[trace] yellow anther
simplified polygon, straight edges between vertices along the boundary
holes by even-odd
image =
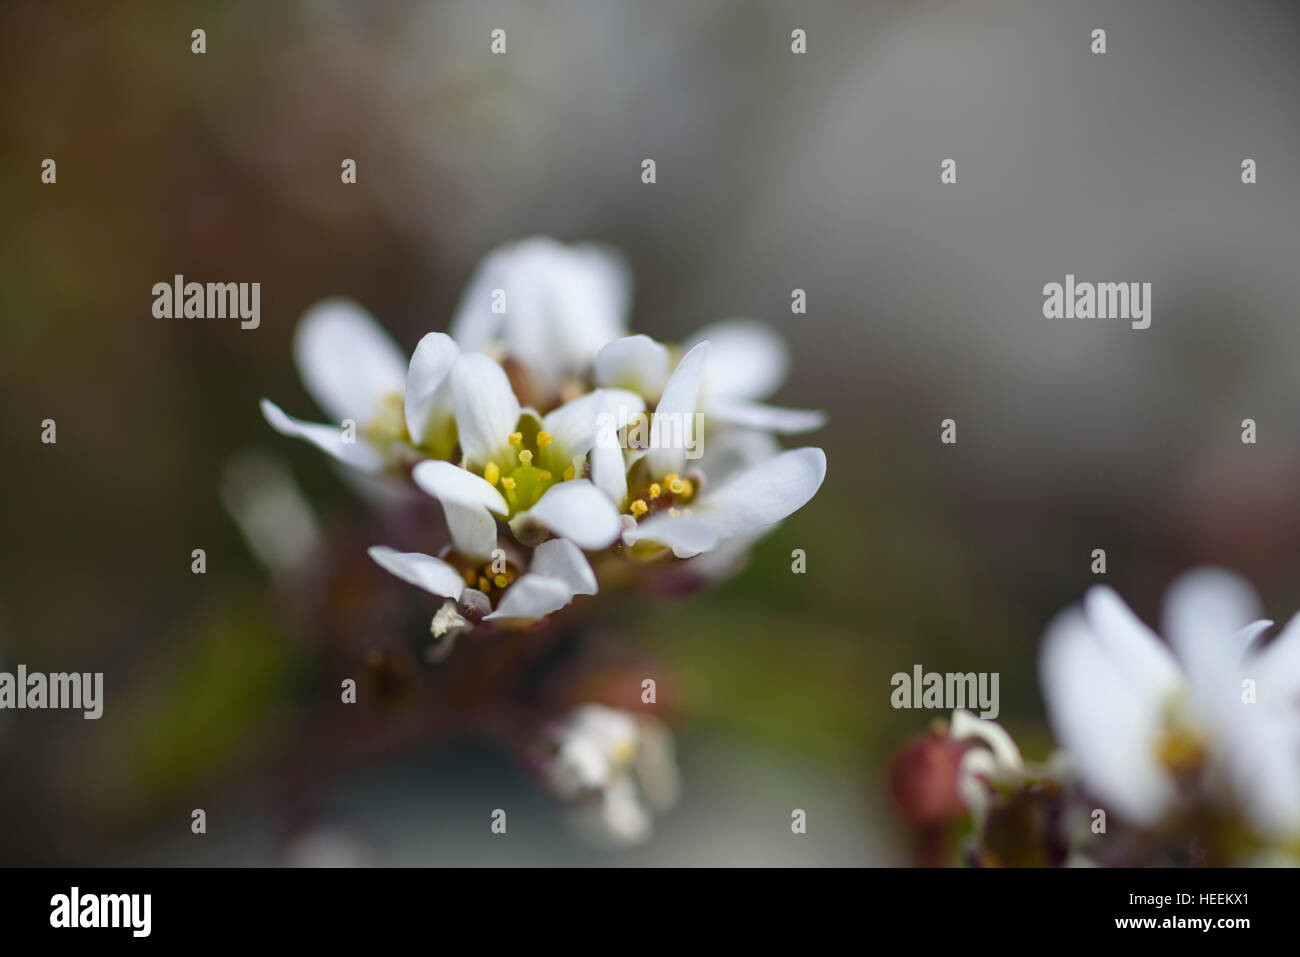
[[[509,435],[508,440],[511,445],[517,446],[521,444],[523,439],[522,432],[514,432]]]
[[[684,487],[683,495],[688,497],[693,495],[694,490],[693,483],[689,480],[682,480]]]
[[[499,588],[504,589],[509,584],[509,580],[505,574],[497,574],[493,580],[495,585]]]
[[[487,482],[492,485],[496,485],[500,477],[500,470],[498,465],[494,462],[489,462],[484,471],[484,477]]]
[[[512,490],[516,487],[516,481],[511,477],[503,477],[501,480],[501,484],[505,489]]]
[[[652,483],[649,488],[648,493],[648,497],[652,500],[657,498],[662,494],[662,489],[658,483]]]
[[[668,510],[669,517],[677,517],[681,514],[678,509],[670,507]]]
[[[476,573],[472,570],[468,570],[463,573],[463,576],[469,586],[474,586],[476,579]]]
[[[518,455],[519,460],[522,465],[527,466],[531,465],[533,454],[531,450],[524,449],[519,452]]]
[[[677,473],[668,473],[664,478],[664,483],[669,485],[678,479]]]
[[[572,480],[575,476],[575,470],[573,466],[568,466],[563,473],[563,480],[567,481]]]
[[[538,448],[543,448],[551,444],[554,438],[546,431],[539,431],[536,441]]]
[[[490,584],[487,578],[480,576],[478,579],[478,591],[487,592],[490,587]]]
[[[547,470],[540,470],[536,476],[538,480],[543,482],[552,480],[552,473]]]
[[[637,518],[644,514],[648,511],[648,506],[642,499],[637,499],[632,502],[630,506],[630,511],[633,516]]]
[[[682,495],[686,490],[686,484],[681,479],[674,476],[668,482],[669,490],[675,495]]]

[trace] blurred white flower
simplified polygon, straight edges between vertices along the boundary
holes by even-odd
[[[675,804],[680,794],[680,780],[670,731],[658,719],[591,703],[578,708],[550,733],[551,751],[542,769],[549,787],[562,799],[574,802],[575,822],[594,840],[615,845],[637,844],[647,839],[652,829],[652,812],[664,812]]]
[[[407,440],[403,401],[406,387],[407,363],[399,347],[363,308],[347,299],[328,299],[311,308],[298,323],[294,339],[294,356],[306,389],[333,423],[317,424],[293,418],[265,398],[260,405],[267,422],[280,433],[309,441],[341,461],[367,471],[381,471],[388,463],[391,444]],[[348,421],[355,423],[355,435],[343,425]]]
[[[1096,585],[1086,593],[1082,606],[1063,611],[1048,627],[1040,661],[1041,681],[1053,728],[1086,786],[1123,817],[1139,825],[1152,825],[1198,795],[1237,809],[1264,836],[1300,834],[1300,618],[1294,619],[1272,643],[1257,651],[1252,643],[1272,622],[1255,621],[1257,602],[1248,584],[1226,571],[1203,569],[1183,575],[1167,592],[1163,617],[1172,652],[1109,587]]]
[[[630,299],[630,279],[624,260],[612,249],[590,244],[569,246],[544,236],[510,242],[490,252],[476,269],[464,291],[450,327],[451,335],[464,351],[494,350],[524,366],[540,387],[552,393],[558,391],[566,379],[587,380],[592,362],[600,348],[625,331]]]

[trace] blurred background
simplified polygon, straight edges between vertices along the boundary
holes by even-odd
[[[1109,580],[1152,622],[1165,584],[1182,568],[1213,561],[1248,575],[1277,619],[1300,606],[1300,324],[1300,141],[1295,120],[1300,18],[1288,2],[722,2],[481,2],[360,4],[307,0],[295,3],[8,3],[0,14],[0,197],[10,226],[1,237],[0,426],[5,452],[0,538],[0,665],[105,673],[105,714],[0,711],[0,864],[392,862],[406,864],[891,864],[909,859],[884,772],[898,746],[938,714],[890,708],[890,675],[911,669],[1000,672],[1001,720],[1034,758],[1049,749],[1034,669],[1045,622],[1093,582],[1091,550],[1106,548]],[[606,241],[625,252],[636,278],[633,330],[672,340],[726,315],[766,319],[791,345],[792,375],[776,402],[827,410],[828,480],[817,498],[758,546],[745,573],[711,594],[624,602],[592,638],[598,664],[569,694],[610,700],[661,674],[684,777],[684,797],[646,846],[612,855],[572,840],[555,805],[497,742],[482,711],[424,707],[429,673],[402,655],[403,629],[426,630],[430,612],[401,585],[383,613],[350,614],[359,592],[385,587],[362,553],[391,532],[313,448],[272,434],[257,410],[262,395],[314,419],[291,358],[292,328],[307,306],[336,293],[361,301],[409,351],[426,331],[444,330],[473,264],[500,241],[537,234]],[[221,503],[223,474],[271,453],[312,502],[332,550],[316,577],[273,584]],[[1070,273],[1083,280],[1152,282],[1153,325],[1042,319],[1042,287]],[[153,319],[151,286],[178,273],[199,281],[261,282],[262,325]],[[338,680],[365,678],[364,703],[340,715]],[[489,833],[489,812],[510,811],[508,839]],[[808,811],[808,835],[790,835],[791,808]],[[790,574],[791,549],[807,550],[808,575]],[[342,159],[357,160],[358,184],[340,184]],[[807,289],[807,315],[790,314],[793,288]],[[1258,184],[1240,184],[1244,157],[1258,161]],[[943,418],[957,420],[957,445],[939,443]],[[943,159],[957,160],[957,185],[939,184]],[[57,185],[39,182],[43,158],[57,160]],[[1107,29],[1108,53],[1089,52],[1094,27]],[[208,834],[189,833],[195,807],[207,810]],[[507,54],[489,53],[492,29],[507,31]],[[207,575],[191,574],[192,549],[207,550]],[[39,442],[44,418],[57,420],[57,445]],[[791,54],[792,29],[807,30],[807,54]],[[1258,421],[1258,444],[1240,442],[1245,417]],[[657,184],[639,181],[645,157],[657,160]],[[191,54],[191,30],[202,27],[208,53]]]

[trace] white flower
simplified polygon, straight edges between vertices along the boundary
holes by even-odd
[[[531,545],[547,532],[569,539],[588,551],[607,547],[618,537],[620,526],[617,512],[602,493],[579,473],[586,468],[585,457],[595,441],[597,416],[611,396],[599,391],[577,398],[539,419],[534,411],[522,409],[501,366],[484,354],[463,354],[451,369],[450,392],[462,455],[461,466],[438,460],[422,461],[411,474],[418,487],[442,502],[457,550],[470,557],[486,557],[496,543],[495,514],[508,520],[521,541]],[[640,403],[639,397],[626,392],[615,397],[619,404]]]
[[[506,244],[489,253],[475,271],[463,293],[450,328],[451,335],[466,352],[495,348],[524,365],[543,389],[554,392],[566,378],[585,378],[600,347],[624,332],[630,300],[630,281],[627,268],[620,255],[604,247],[593,245],[569,246],[548,238],[536,237]]]
[[[546,616],[568,605],[576,595],[596,595],[597,584],[595,575],[580,548],[563,539],[551,539],[538,546],[533,552],[526,572],[520,573],[516,564],[503,562],[496,567],[489,563],[480,568],[470,565],[460,569],[446,561],[421,553],[402,553],[386,546],[373,546],[368,551],[369,556],[391,574],[432,594],[448,599],[435,616],[431,628],[435,637],[440,638],[464,629],[481,620],[532,621]]]
[[[623,544],[633,546],[642,543],[670,548],[677,558],[687,558],[708,552],[722,543],[739,539],[749,540],[809,502],[824,480],[826,465],[824,451],[810,447],[780,452],[737,471],[729,470],[737,456],[717,456],[717,472],[705,473],[709,444],[702,441],[701,467],[687,474],[687,450],[701,438],[694,430],[701,385],[713,344],[704,340],[684,355],[664,385],[650,423],[648,448],[629,452],[630,471],[613,477],[608,473],[621,471],[623,458],[593,456],[593,481],[621,508],[625,506]],[[753,449],[756,440],[750,430],[743,430],[741,444]],[[732,448],[726,432],[717,438]],[[598,450],[609,444],[604,440],[597,442]]]
[[[685,344],[687,354],[704,341],[711,344],[696,385],[699,408],[710,423],[765,430],[785,434],[803,433],[820,427],[826,422],[823,412],[767,406],[760,401],[776,391],[787,375],[789,359],[784,342],[768,326],[750,319],[729,319],[704,327]],[[596,385],[630,390],[653,402],[665,395],[672,368],[672,349],[642,334],[615,339],[604,346],[595,357],[595,379]]]
[[[295,331],[294,355],[306,388],[335,424],[310,423],[287,415],[275,404],[263,398],[261,406],[265,418],[278,432],[307,440],[343,462],[369,472],[385,470],[399,450],[447,458],[457,442],[447,377],[460,351],[446,334],[432,333],[422,338],[409,363],[387,333],[356,303],[331,298],[307,311]]]
[[[1040,661],[1041,680],[1053,728],[1089,789],[1124,817],[1140,825],[1154,825],[1194,792],[1238,808],[1263,835],[1293,835],[1300,831],[1300,621],[1295,618],[1276,640],[1259,652],[1250,645],[1272,622],[1255,621],[1256,598],[1247,584],[1228,572],[1207,569],[1189,573],[1174,583],[1166,597],[1163,621],[1173,651],[1137,618],[1111,588],[1096,585],[1086,593],[1082,607],[1065,610],[1048,628]]]
[[[578,824],[599,841],[621,845],[640,843],[650,834],[652,810],[662,812],[675,804],[680,792],[680,780],[670,731],[655,718],[590,703],[575,710],[552,733],[553,750],[542,767],[547,783],[560,798],[578,803]]]

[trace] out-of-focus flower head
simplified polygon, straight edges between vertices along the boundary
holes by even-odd
[[[1142,829],[1156,830],[1205,811],[1230,815],[1253,836],[1245,843],[1295,847],[1300,831],[1300,620],[1294,619],[1273,642],[1261,648],[1257,641],[1272,622],[1257,620],[1257,599],[1242,579],[1223,570],[1203,569],[1186,574],[1170,587],[1163,610],[1168,646],[1141,622],[1113,590],[1101,585],[1087,591],[1082,606],[1066,610],[1048,627],[1039,666],[1052,726],[1086,789],[1123,820]]]
[[[679,798],[680,783],[671,734],[659,719],[590,703],[576,709],[546,732],[542,768],[544,780],[556,795],[571,804],[575,825],[590,839],[604,844],[625,845],[641,843],[651,834],[653,815],[670,809]]]

